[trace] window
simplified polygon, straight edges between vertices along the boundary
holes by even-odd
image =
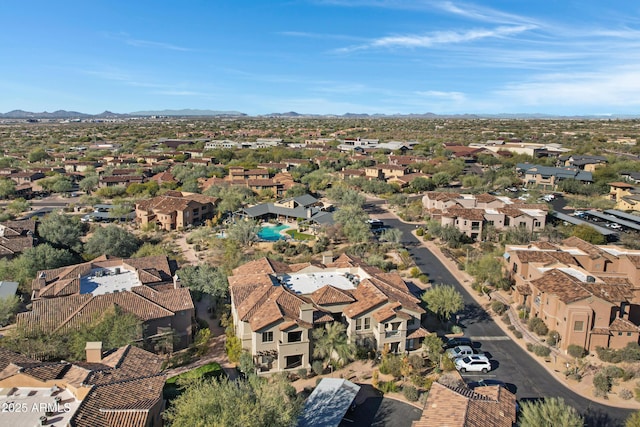
[[[631,332],[627,332],[627,336],[632,336],[632,333]]]
[[[575,321],[574,324],[574,331],[583,331],[584,325],[584,321]]]
[[[504,224],[505,226],[509,226],[510,224],[510,219],[509,217],[505,217],[504,220]]]
[[[296,332],[292,332],[288,333],[288,342],[301,342],[302,340],[302,331],[294,331]]]
[[[512,269],[513,273],[517,273],[518,269],[518,265],[515,263],[514,262],[513,267]]]
[[[364,328],[365,330],[369,330],[371,327],[371,319],[370,317],[366,317],[365,319],[364,317]]]
[[[263,332],[262,335],[262,342],[273,342],[273,332],[271,331],[267,332]]]
[[[357,332],[358,331],[362,329],[362,320],[361,318],[357,318],[356,320],[356,324],[355,328]]]

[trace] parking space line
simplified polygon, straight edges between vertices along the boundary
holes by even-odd
[[[511,338],[507,336],[474,336],[469,338],[475,341],[507,341],[511,340]]]

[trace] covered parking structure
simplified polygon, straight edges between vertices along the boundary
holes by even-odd
[[[614,215],[608,214],[593,210],[585,211],[585,215],[599,219],[610,223],[614,223],[629,229],[639,232],[640,230],[640,225],[639,223],[620,218]]]
[[[631,214],[621,211],[613,209],[609,209],[604,211],[605,214],[612,215],[614,216],[633,223],[640,225],[640,215],[635,215]]]
[[[553,212],[549,214],[558,220],[566,222],[575,225],[587,225],[593,228],[605,237],[609,241],[614,241],[618,239],[619,233],[615,231],[608,228],[599,226],[587,221],[585,221],[575,217],[558,212]]]

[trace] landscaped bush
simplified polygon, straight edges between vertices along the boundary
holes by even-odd
[[[429,280],[429,276],[426,274],[420,274],[418,277],[419,280],[424,284],[428,284],[430,279]]]
[[[519,339],[522,338],[523,334],[519,330],[515,330],[513,333],[515,337]]]
[[[515,331],[516,329],[517,328],[513,325],[511,323],[508,327],[509,330],[511,331]]]
[[[423,236],[424,234],[424,229],[422,228],[418,228],[416,231],[416,235],[419,236]]]
[[[553,346],[557,344],[557,340],[559,339],[559,334],[557,331],[553,330],[551,331],[549,331],[547,335],[546,341],[548,345]]]
[[[611,366],[606,366],[601,372],[605,375],[611,378],[623,378],[625,372],[622,368],[615,366],[609,365]]]
[[[492,309],[496,314],[500,315],[504,314],[507,310],[508,306],[500,301],[494,301],[490,304]]]
[[[606,395],[610,391],[612,384],[611,379],[601,371],[594,376],[593,380],[593,384],[595,388],[599,395]]]
[[[596,347],[596,352],[601,360],[607,362],[611,363],[628,362],[635,362],[640,360],[640,346],[636,343],[628,343],[626,347],[617,350],[606,348],[600,347]]]
[[[318,375],[322,375],[322,374],[324,370],[323,364],[321,360],[316,360],[312,362],[312,370],[314,374]]]
[[[419,398],[419,393],[415,386],[409,385],[407,385],[403,387],[402,391],[405,398],[410,401],[413,402],[417,401]]]
[[[511,320],[508,314],[508,313],[505,312],[502,316],[501,318],[504,323],[508,325],[511,325]]]
[[[575,358],[581,358],[585,356],[586,352],[584,348],[584,347],[574,344],[570,344],[567,349],[567,353],[571,356]]]
[[[305,368],[300,368],[299,370],[298,368],[297,374],[300,379],[304,379],[307,377],[308,373],[307,369]]]
[[[441,362],[442,368],[445,371],[451,371],[455,370],[455,364],[453,360],[447,357],[443,357]]]
[[[389,374],[396,378],[400,378],[402,375],[402,361],[400,357],[392,355],[386,355],[382,360],[380,367],[380,373],[385,374]]]
[[[625,388],[626,389],[620,389],[618,392],[618,396],[624,400],[628,400],[632,398],[633,397],[633,393],[629,390]]]
[[[544,345],[534,345],[533,347],[533,351],[536,355],[541,357],[545,357],[549,356],[551,352],[550,348]]]
[[[380,382],[378,388],[381,392],[385,393],[396,392],[398,391],[398,388],[395,382],[396,381],[388,381],[384,382]]]
[[[546,336],[549,331],[546,325],[542,319],[537,317],[534,317],[530,319],[529,318],[528,325],[529,330],[535,333],[540,336]]]
[[[526,343],[526,347],[529,352],[533,352],[533,350],[534,344],[532,343]]]
[[[453,325],[451,328],[451,333],[455,334],[459,334],[463,333],[463,332],[462,328],[458,325]]]

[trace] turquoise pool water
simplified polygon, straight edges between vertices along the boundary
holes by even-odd
[[[281,231],[290,227],[286,225],[278,225],[276,226],[263,226],[258,233],[258,237],[262,240],[269,241],[276,241],[284,239],[284,236],[280,234]]]

